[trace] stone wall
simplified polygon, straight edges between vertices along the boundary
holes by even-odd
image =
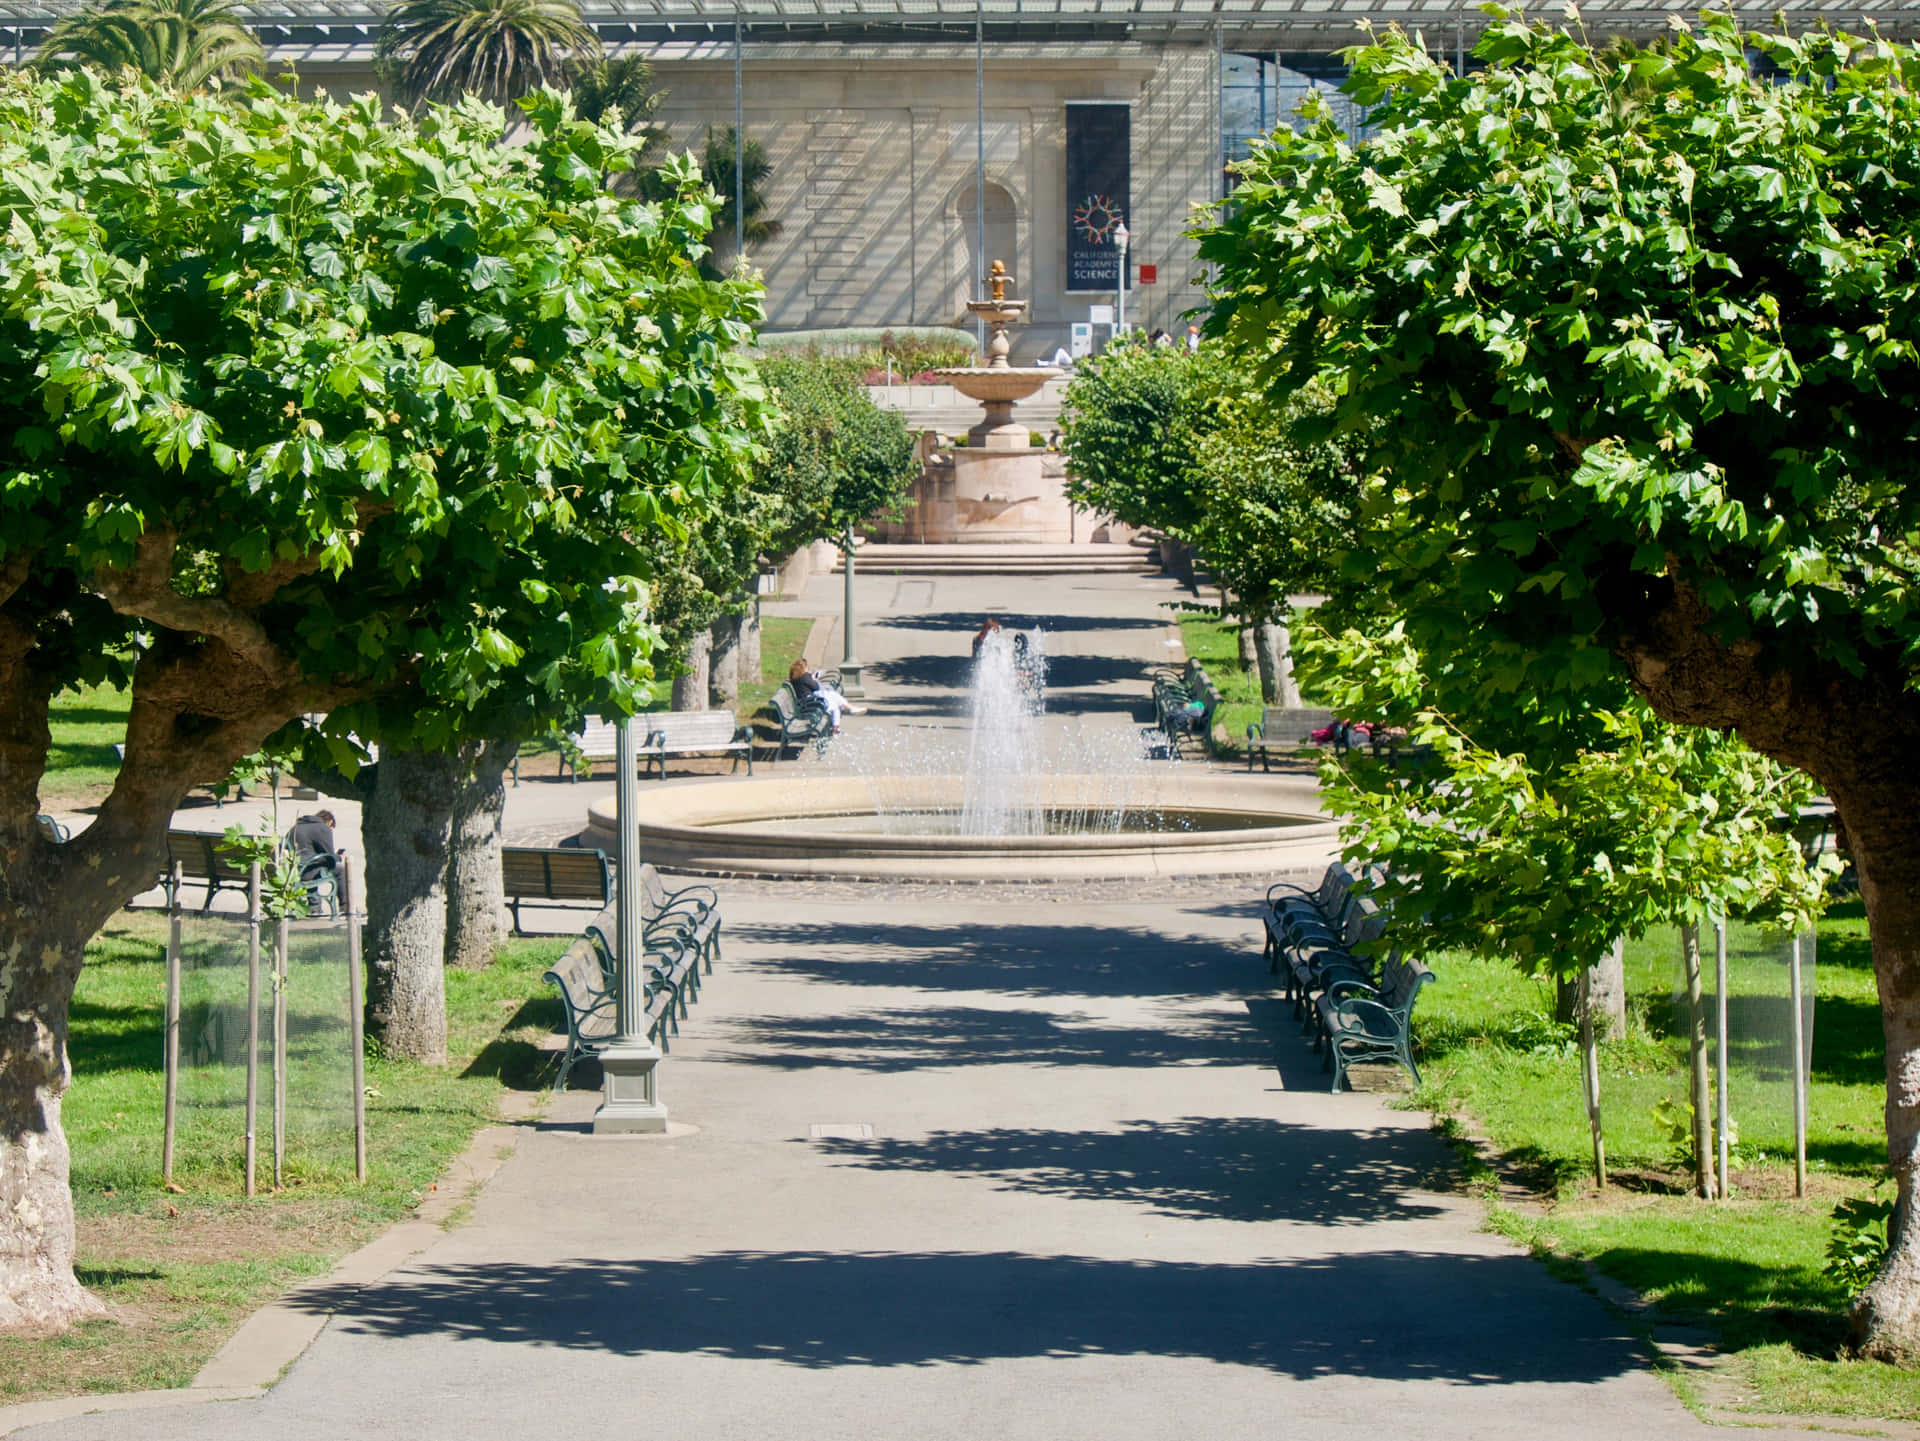
[[[964,324],[974,265],[976,140],[972,47],[816,46],[749,47],[743,69],[746,126],[773,166],[766,199],[784,231],[752,253],[769,284],[769,329],[792,330],[851,325]],[[1211,199],[1217,172],[1211,51],[1203,47],[1129,45],[1096,47],[1030,46],[1018,55],[989,51],[984,94],[989,259],[1004,259],[1016,277],[1015,293],[1032,300],[1031,323],[1015,333],[1015,363],[1027,363],[1068,343],[1068,325],[1107,297],[1066,295],[1065,102],[1070,99],[1123,99],[1134,105],[1132,261],[1158,266],[1160,284],[1134,290],[1129,317],[1146,328],[1181,329],[1180,313],[1201,303],[1191,242],[1184,237],[1192,202]],[[662,117],[674,145],[699,149],[708,126],[725,128],[734,122],[731,51],[719,46],[693,51],[650,50],[667,99]]]

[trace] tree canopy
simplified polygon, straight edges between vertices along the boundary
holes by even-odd
[[[1553,714],[1621,676],[1666,720],[1734,731],[1757,751],[1805,770],[1830,793],[1847,828],[1868,911],[1888,1041],[1889,1149],[1905,1219],[1883,1275],[1862,1297],[1855,1324],[1873,1355],[1920,1355],[1920,1225],[1912,1224],[1920,1106],[1920,785],[1910,773],[1920,730],[1914,603],[1920,500],[1914,477],[1920,362],[1912,319],[1920,293],[1912,187],[1920,175],[1920,51],[1874,38],[1746,33],[1712,12],[1650,51],[1597,51],[1578,37],[1497,13],[1474,52],[1485,68],[1462,78],[1397,32],[1350,52],[1349,95],[1370,109],[1370,137],[1357,143],[1321,109],[1255,147],[1232,201],[1200,238],[1217,286],[1210,332],[1231,338],[1277,403],[1319,380],[1337,397],[1328,426],[1362,440],[1370,486],[1353,562],[1403,615],[1442,708]],[[1774,68],[1757,78],[1750,48]]]
[[[880,408],[844,367],[804,357],[769,355],[759,361],[759,371],[783,417],[756,472],[762,491],[781,500],[781,509],[764,544],[768,555],[783,556],[815,540],[838,536],[846,525],[897,509],[918,471],[912,436],[901,413]]]
[[[102,0],[60,17],[33,60],[39,68],[52,70],[93,63],[110,73],[127,67],[151,80],[184,89],[196,89],[216,77],[233,76],[258,66],[265,57],[262,47],[231,0]]]
[[[57,78],[0,77],[0,358],[8,458],[0,495],[0,1009],[26,1027],[0,1036],[0,1322],[68,1317],[86,1308],[72,1277],[64,1157],[57,1139],[66,1011],[84,940],[156,872],[170,815],[191,785],[216,778],[303,712],[328,712],[327,736],[438,750],[493,732],[502,718],[631,711],[646,698],[655,632],[646,619],[647,540],[693,529],[746,485],[762,424],[763,396],[743,348],[760,313],[755,283],[702,278],[696,260],[714,205],[690,159],[668,161],[672,198],[656,205],[609,194],[601,177],[629,168],[641,142],[577,121],[551,91],[527,101],[528,144],[501,147],[501,114],[475,101],[390,124],[377,100],[301,102],[256,81],[220,96],[117,86],[88,70]],[[34,826],[53,694],[112,673],[132,687],[125,764],[91,827],[63,845]]]
[[[599,38],[582,18],[576,0],[398,0],[387,12],[376,48],[377,64],[393,76],[396,95],[409,104],[428,99],[451,103],[470,93],[504,105],[540,87],[562,85],[571,69],[602,54]]]

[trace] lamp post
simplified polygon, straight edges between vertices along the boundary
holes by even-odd
[[[1117,335],[1124,335],[1126,331],[1127,255],[1130,238],[1130,232],[1122,219],[1113,232],[1118,253],[1117,300]]]
[[[592,1120],[594,1134],[641,1134],[665,1132],[668,1112],[657,1098],[655,1071],[662,1052],[648,1039],[644,979],[645,952],[639,850],[638,721],[630,717],[621,722],[616,733],[616,822],[619,834],[616,893],[617,964],[616,1037],[600,1054],[604,1078],[604,1101]]]
[[[843,540],[844,599],[843,656],[840,666],[842,695],[857,700],[865,695],[861,680],[861,662],[856,659],[854,635],[855,625],[855,544],[852,521],[845,524]]]

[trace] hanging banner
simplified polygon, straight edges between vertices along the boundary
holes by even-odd
[[[1130,106],[1123,102],[1069,102],[1066,106],[1066,202],[1068,211],[1067,292],[1114,292],[1119,278],[1119,256],[1113,233],[1123,219],[1130,221]]]

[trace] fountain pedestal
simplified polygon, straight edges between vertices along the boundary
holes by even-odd
[[[967,432],[967,446],[953,450],[953,502],[959,520],[976,539],[1064,544],[1072,540],[1070,512],[1066,505],[1063,477],[1046,475],[1045,452],[1032,446],[1028,428],[1014,420],[1013,407],[1063,372],[1051,367],[1010,367],[1007,361],[1010,347],[1006,328],[1024,314],[1028,302],[1004,298],[1005,270],[996,262],[993,300],[969,302],[969,310],[985,318],[991,329],[986,366],[941,369],[934,374],[983,406],[984,418]]]

